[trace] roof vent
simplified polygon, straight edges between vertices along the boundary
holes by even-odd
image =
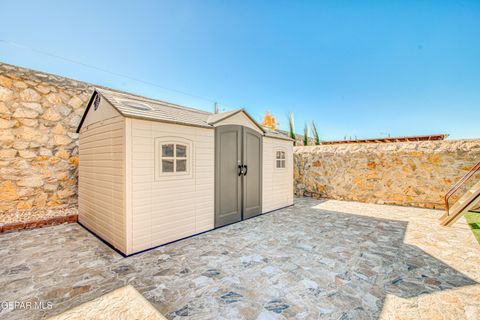
[[[120,102],[127,106],[135,109],[145,111],[149,111],[153,110],[153,108],[146,104],[138,101],[127,100],[123,100]]]

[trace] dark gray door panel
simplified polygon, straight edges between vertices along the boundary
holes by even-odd
[[[216,128],[215,137],[215,163],[215,227],[219,227],[228,224],[240,221],[242,220],[241,178],[238,174],[238,165],[241,164],[242,151],[241,147],[242,139],[242,130],[241,126],[224,126]]]
[[[245,167],[245,173],[243,177],[243,219],[245,219],[261,214],[262,192],[262,135],[257,132],[247,127],[243,127],[243,163]]]

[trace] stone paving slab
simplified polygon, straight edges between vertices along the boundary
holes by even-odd
[[[443,212],[434,210],[339,201],[300,198],[290,207],[124,259],[77,224],[73,224],[9,233],[0,235],[0,301],[49,302],[54,307],[34,310],[16,309],[0,309],[1,319],[35,319],[53,316],[128,284],[134,287],[168,319],[442,319],[476,319],[480,313],[480,247],[463,219],[452,228],[440,227],[437,220]]]

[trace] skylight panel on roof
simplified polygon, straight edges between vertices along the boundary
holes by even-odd
[[[126,106],[139,110],[146,111],[150,111],[154,109],[150,106],[144,103],[138,101],[128,100],[121,100],[120,102]]]

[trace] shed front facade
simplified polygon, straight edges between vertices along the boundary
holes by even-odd
[[[129,94],[97,88],[92,96],[78,129],[80,134],[79,149],[79,222],[98,236],[126,255],[131,254],[252,217],[293,204],[293,141],[283,134],[262,128],[242,109],[214,114]]]

